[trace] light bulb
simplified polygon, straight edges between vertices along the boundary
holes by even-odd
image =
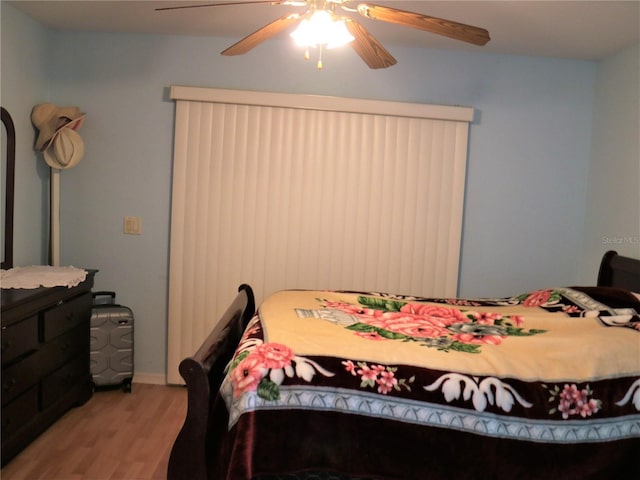
[[[345,45],[349,43],[355,39],[348,30],[346,24],[344,20],[335,20],[331,25],[330,37],[331,37],[327,43],[327,48],[331,49]]]
[[[315,10],[311,15],[307,15],[300,23],[294,32],[290,34],[291,36],[299,46],[310,47],[316,47],[320,45],[324,45],[328,48],[333,48],[341,46],[354,40],[354,37],[349,33],[344,20],[336,17],[330,12],[326,10]]]

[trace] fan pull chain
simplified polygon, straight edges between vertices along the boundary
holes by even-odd
[[[322,55],[322,51],[323,51],[322,45],[319,45],[319,53],[317,65],[317,69],[321,70],[322,69],[323,69]],[[310,58],[309,48],[307,46],[305,49],[304,58],[305,60],[309,60]]]

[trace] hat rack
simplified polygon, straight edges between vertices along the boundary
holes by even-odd
[[[60,174],[61,170],[51,167],[50,182],[50,219],[49,242],[49,261],[52,266],[60,266]]]
[[[77,131],[82,125],[86,116],[78,107],[58,107],[50,103],[43,103],[35,106],[31,115],[32,122],[39,132],[35,144],[35,149],[43,153],[44,160],[51,167],[50,182],[49,261],[51,266],[60,266],[60,176],[61,170],[73,167],[81,160],[84,154],[84,143]]]

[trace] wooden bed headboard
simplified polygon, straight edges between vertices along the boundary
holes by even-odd
[[[608,251],[603,256],[600,267],[597,280],[597,285],[602,286],[617,287],[624,288],[633,292],[640,292],[640,259],[636,259],[619,255],[616,251]]]

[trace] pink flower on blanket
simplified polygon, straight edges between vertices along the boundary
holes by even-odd
[[[539,290],[531,293],[528,296],[523,302],[523,305],[529,307],[537,307],[543,305],[547,303],[551,297],[553,290]]]
[[[557,400],[558,403],[556,408],[552,408],[548,413],[553,414],[560,411],[562,418],[566,420],[573,415],[578,415],[584,418],[591,416],[599,411],[602,404],[601,400],[592,398],[593,392],[588,384],[584,388],[580,388],[575,384],[565,384],[561,390],[557,385],[549,389],[549,393],[551,394],[550,401],[553,402]]]
[[[260,383],[267,374],[270,369],[280,369],[290,365],[294,354],[290,348],[284,345],[276,343],[267,343],[259,345],[241,361],[238,364],[231,372],[231,381],[234,387],[234,397],[239,398],[244,392],[255,391]]]
[[[444,326],[455,323],[467,321],[467,320],[460,310],[453,308],[415,303],[408,303],[399,309],[402,313],[406,313],[421,317],[427,317],[433,319],[438,319],[439,323]]]
[[[270,342],[272,343],[267,343],[257,346],[250,356],[255,356],[263,365],[266,369],[280,369],[285,367],[291,365],[291,361],[295,355],[293,351],[287,346],[277,343]]]
[[[347,372],[351,373],[352,376],[357,376],[357,371],[356,373],[357,368],[353,361],[349,360],[347,360],[341,362]]]
[[[262,358],[257,356],[249,355],[237,365],[235,369],[231,373],[231,381],[234,386],[234,397],[237,398],[241,396],[244,392],[256,390],[260,382],[267,373],[268,370],[264,366]]]
[[[378,392],[382,394],[386,394],[393,390],[398,384],[398,380],[395,376],[394,371],[381,371],[379,377],[376,382],[378,385]]]
[[[590,416],[599,410],[598,400],[588,398],[590,393],[587,389],[581,389],[579,390],[575,384],[569,385],[565,383],[564,388],[560,393],[558,410],[562,413],[563,418],[566,419],[571,415],[578,414],[582,417]]]
[[[385,367],[378,365],[373,365],[370,367],[364,363],[360,364],[361,368],[357,370],[358,375],[360,375],[363,381],[375,381],[382,370],[384,372]]]
[[[341,362],[347,372],[354,376],[360,376],[360,388],[377,388],[378,393],[385,395],[395,390],[399,391],[403,388],[411,392],[411,384],[415,381],[415,376],[408,378],[399,378],[395,375],[399,367],[394,367],[377,364],[370,365],[365,362],[359,361],[355,363],[351,360],[347,360]]]
[[[447,335],[448,332],[440,318],[432,317],[423,317],[400,313],[388,312],[381,316],[373,319],[367,319],[366,323],[370,325],[390,331],[414,337],[423,338],[427,337],[434,338]]]
[[[435,348],[443,352],[454,351],[480,353],[482,345],[499,345],[510,336],[529,336],[546,332],[540,329],[523,329],[524,317],[520,315],[508,315],[487,311],[474,311],[439,305],[434,302],[422,303],[414,300],[407,302],[401,299],[382,295],[378,297],[359,295],[356,304],[317,298],[323,309],[316,314],[316,318],[322,318],[352,331],[362,339],[381,341],[419,342],[420,346]],[[556,300],[552,291],[541,291],[534,295],[526,294],[516,300],[520,303],[529,297],[528,301],[529,305],[546,301],[548,305]],[[330,313],[336,310],[347,315]]]
[[[258,397],[271,401],[277,400],[281,397],[279,387],[285,379],[297,377],[307,382],[311,382],[317,373],[330,377],[335,375],[316,362],[308,358],[296,355],[292,349],[285,345],[272,342],[266,343],[254,342],[253,350],[247,349],[238,354],[230,366],[229,379],[233,389],[233,396],[238,399],[243,393],[256,391]]]

